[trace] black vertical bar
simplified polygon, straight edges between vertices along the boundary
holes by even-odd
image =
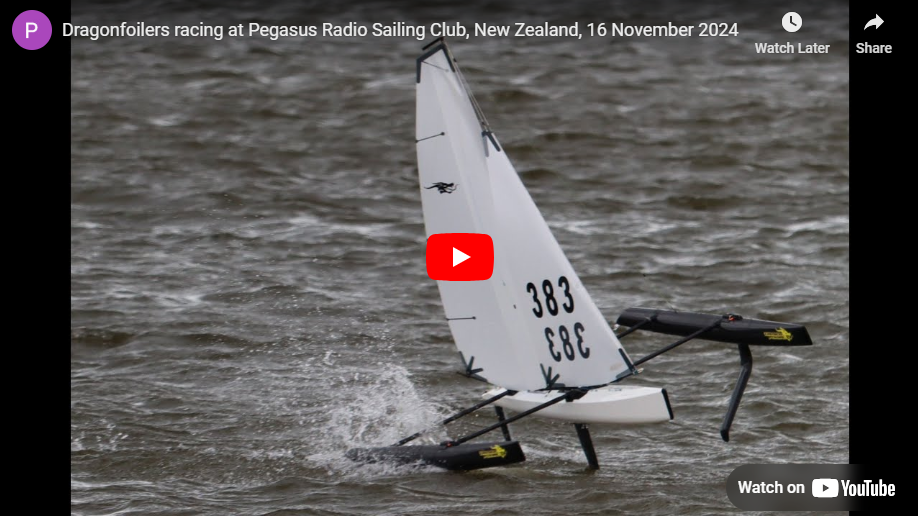
[[[741,361],[741,370],[729,403],[728,409],[725,415],[720,431],[722,438],[725,442],[729,442],[729,432],[735,416],[745,388],[750,377],[753,363],[751,352],[748,344],[738,344]]]
[[[502,424],[501,428],[505,441],[511,441],[512,439],[509,429],[509,426],[506,424]],[[495,411],[500,422],[505,422],[506,420],[505,414],[503,408],[499,406],[495,406]]]
[[[589,467],[591,469],[599,469],[599,465],[598,460],[587,424],[578,423],[574,424],[581,445],[588,461]]]

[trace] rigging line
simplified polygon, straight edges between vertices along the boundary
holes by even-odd
[[[723,321],[724,320],[720,319],[713,323],[671,344],[633,362],[634,367],[638,366],[655,357],[698,337],[703,334],[720,326]]]
[[[472,92],[469,85],[457,64],[457,74],[466,91],[470,101],[476,114],[479,119],[479,122],[483,130],[491,132],[490,126],[476,98]]]
[[[490,126],[473,93],[459,66],[457,61],[449,50],[447,50],[447,57],[453,63],[453,67],[460,82],[464,88],[471,103],[481,126],[483,130],[491,132]]]
[[[426,61],[422,61],[422,64],[425,64],[433,67],[445,72],[450,71],[446,69],[433,64]]]
[[[440,136],[444,136],[445,134],[445,132],[441,132],[439,133],[434,135],[419,139],[416,139],[416,143],[433,138]]]
[[[473,316],[469,317],[458,317],[454,318],[446,317],[447,322],[448,321],[459,320],[476,320],[476,316]]]

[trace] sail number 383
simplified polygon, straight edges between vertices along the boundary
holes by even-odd
[[[541,290],[545,300],[545,307],[550,315],[554,316],[558,315],[559,311],[558,301],[555,297],[555,292],[554,287],[551,281],[547,279],[541,283]],[[563,290],[564,301],[561,306],[567,314],[574,312],[574,301],[570,291],[570,285],[568,280],[564,275],[558,278],[558,288]],[[543,306],[539,298],[539,291],[533,282],[529,282],[526,287],[527,292],[531,294],[535,306],[532,310],[534,314],[537,318],[542,318],[544,314]]]
[[[560,276],[557,281],[557,293],[553,282],[547,279],[541,282],[541,289],[533,282],[529,282],[526,286],[527,293],[531,294],[535,306],[531,309],[536,318],[542,318],[547,311],[550,316],[557,316],[562,310],[569,314],[574,312],[574,300],[571,293],[569,280],[564,276]],[[590,357],[590,349],[584,344],[583,335],[585,328],[579,321],[572,326],[573,333],[564,325],[557,326],[557,331],[552,327],[545,327],[544,333],[548,346],[548,350],[553,360],[560,362],[565,358],[572,361],[579,355],[585,359]]]

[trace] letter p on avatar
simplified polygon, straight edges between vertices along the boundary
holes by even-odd
[[[50,40],[53,28],[49,19],[44,14],[39,11],[33,10],[26,10],[19,14],[12,23],[12,35],[14,40],[22,49],[29,50],[37,50],[45,46]]]

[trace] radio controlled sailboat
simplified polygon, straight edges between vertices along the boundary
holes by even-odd
[[[437,281],[448,324],[463,361],[463,375],[500,387],[488,391],[482,401],[440,422],[444,425],[491,404],[496,408],[497,422],[480,430],[436,445],[408,445],[424,432],[408,436],[391,446],[348,450],[347,456],[355,460],[429,464],[449,469],[466,470],[513,464],[526,460],[520,444],[511,437],[509,424],[529,416],[540,416],[573,423],[590,468],[600,467],[587,425],[655,423],[674,418],[665,388],[628,385],[622,381],[640,372],[639,365],[696,338],[735,345],[739,350],[741,370],[719,432],[725,442],[752,369],[751,345],[792,346],[813,344],[804,325],[749,319],[733,314],[715,315],[633,307],[620,314],[616,325],[629,328],[616,335],[582,284],[519,177],[476,102],[449,48],[441,38],[426,46],[417,61],[416,140],[422,204],[427,236],[444,233],[484,233],[493,238],[494,266],[491,279],[480,281]],[[620,340],[638,329],[681,337],[677,341],[635,361],[630,358]],[[469,442],[500,428],[502,441]]]

